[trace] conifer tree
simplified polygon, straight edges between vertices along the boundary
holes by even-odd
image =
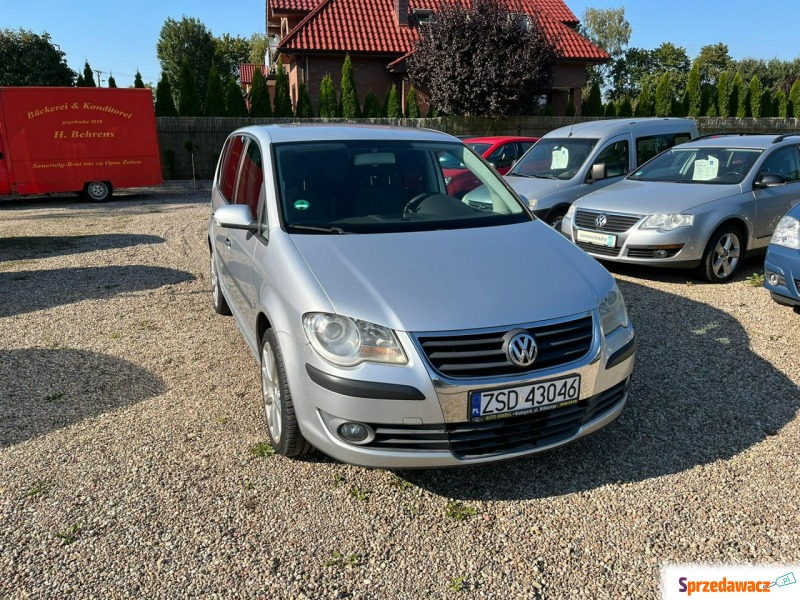
[[[662,73],[662,75],[656,88],[655,99],[655,117],[669,117],[672,113],[672,105],[673,101],[670,82],[670,76],[668,72]]]
[[[408,118],[421,118],[421,112],[417,100],[416,90],[412,84],[406,97],[406,112],[405,116]]]
[[[645,85],[638,95],[634,113],[634,116],[639,117],[650,117],[654,116],[653,103],[649,86]]]
[[[192,117],[201,116],[202,113],[195,80],[193,72],[187,58],[182,61],[179,77],[179,89],[178,112],[179,116],[184,117]]]
[[[299,86],[297,109],[296,110],[295,116],[301,118],[314,118],[313,108],[310,97],[308,93],[306,84],[302,82]]]
[[[783,90],[779,89],[776,93],[773,102],[773,116],[781,118],[788,118],[788,106],[787,97]]]
[[[278,62],[276,74],[276,80],[274,94],[274,116],[280,118],[289,118],[293,117],[293,111],[290,93],[288,75],[285,70],[282,63]]]
[[[591,86],[587,100],[585,110],[581,113],[585,116],[603,116],[603,109],[602,100],[599,82],[595,81]]]
[[[108,84],[108,88],[117,88],[116,82],[113,76],[114,75],[109,74]]]
[[[230,117],[249,117],[245,100],[241,89],[233,77],[229,77],[227,85],[225,99],[225,116]]]
[[[251,103],[250,116],[254,118],[269,118],[273,117],[272,105],[267,83],[260,66],[256,66],[253,76],[250,101]]]
[[[731,97],[731,92],[729,82],[728,72],[724,71],[720,75],[717,84],[717,112],[720,117],[731,117],[731,107],[730,103]]]
[[[173,99],[171,86],[165,73],[162,73],[162,76],[157,85],[156,91],[155,116],[160,117],[174,117],[178,115]]]
[[[617,116],[622,117],[633,117],[633,108],[630,100],[626,95],[623,99],[617,112]]]
[[[94,79],[93,72],[87,60],[84,66],[83,75],[84,87],[97,87]]]
[[[137,69],[134,80],[134,88],[145,88],[145,86],[140,71]]]
[[[746,91],[742,75],[737,72],[733,79],[730,89],[730,100],[729,104],[730,108],[730,116],[742,118],[747,116],[746,103]]]
[[[363,110],[363,118],[380,118],[382,115],[380,100],[374,92],[370,90],[367,94],[365,98]]]
[[[85,84],[82,74],[78,74],[77,77],[75,85],[77,87],[86,87]]]
[[[773,112],[773,100],[771,95],[769,89],[764,89],[761,96],[760,105],[759,117],[764,118],[768,118],[776,116]]]
[[[570,99],[565,110],[565,116],[572,117],[574,117],[576,113],[576,107],[571,97]]]
[[[320,95],[319,104],[320,102],[319,115],[320,118],[336,118],[338,115],[338,106],[335,89],[331,78],[329,74],[326,74],[323,78],[320,88]]]
[[[702,115],[703,93],[701,89],[701,83],[699,63],[695,61],[689,73],[686,93],[688,98],[687,116],[695,118]]]
[[[392,91],[391,85],[385,93],[381,108],[382,117],[386,118],[387,116],[389,103],[389,99],[391,95],[391,89]]]
[[[789,117],[800,118],[800,79],[796,80],[791,88],[789,96],[789,107],[787,107],[787,113]]]
[[[605,107],[604,112],[604,117],[617,117],[617,111],[616,106],[613,100],[609,100]]]
[[[393,84],[390,90],[387,105],[387,118],[394,119],[399,119],[403,116],[396,84]]]
[[[342,70],[341,89],[340,97],[341,105],[341,116],[347,118],[361,118],[361,110],[356,89],[356,84],[351,61],[350,55],[346,54]]]
[[[748,110],[746,116],[751,117],[760,117],[762,108],[761,106],[762,92],[762,87],[758,76],[754,76],[751,80],[748,89],[747,98],[748,102],[746,102]]]
[[[226,115],[226,108],[225,95],[216,67],[212,65],[209,72],[208,88],[207,93],[204,110],[205,117],[221,117]]]

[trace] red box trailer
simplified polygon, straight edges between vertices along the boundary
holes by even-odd
[[[0,195],[15,194],[43,194],[57,192],[81,192],[90,199],[100,201],[109,199],[114,189],[155,185],[163,183],[156,130],[152,92],[148,89],[48,87],[0,87]]]

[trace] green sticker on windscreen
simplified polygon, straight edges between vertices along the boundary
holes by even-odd
[[[310,203],[308,201],[304,200],[297,200],[294,204],[294,208],[297,210],[306,210],[310,207]]]

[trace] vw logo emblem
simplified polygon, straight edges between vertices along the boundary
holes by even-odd
[[[505,339],[504,349],[510,362],[515,365],[521,367],[528,367],[535,361],[538,351],[537,345],[534,337],[524,330],[516,330],[506,334]]]
[[[601,214],[597,216],[595,220],[595,224],[598,228],[602,228],[606,225],[607,221],[607,217],[605,214]]]

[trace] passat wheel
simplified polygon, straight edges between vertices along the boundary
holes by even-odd
[[[738,228],[731,226],[725,226],[714,232],[709,241],[700,267],[701,273],[709,282],[716,283],[726,282],[730,280],[739,267],[743,251],[741,233]]]
[[[100,202],[108,200],[112,194],[112,187],[109,183],[101,181],[94,181],[86,184],[84,191],[85,196],[91,201]]]
[[[231,311],[222,291],[216,266],[216,258],[213,250],[210,254],[210,274],[212,290],[212,304],[215,312],[222,315],[230,315]]]
[[[272,329],[268,329],[264,334],[261,345],[261,367],[262,395],[267,426],[271,444],[278,454],[289,457],[299,456],[310,451],[311,446],[303,437],[298,426],[291,394],[289,387],[282,355],[279,348],[276,335]]]

